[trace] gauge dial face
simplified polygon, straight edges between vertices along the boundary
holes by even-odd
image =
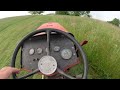
[[[58,52],[60,49],[60,47],[59,46],[55,46],[54,49],[54,51]]]
[[[41,54],[42,52],[42,48],[38,48],[37,51],[38,54]]]
[[[35,50],[33,48],[29,50],[29,54],[32,55],[34,54]]]
[[[67,60],[71,58],[72,56],[72,51],[69,49],[63,49],[61,52],[61,54],[62,58]]]

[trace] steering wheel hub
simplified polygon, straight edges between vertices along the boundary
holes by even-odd
[[[50,75],[54,73],[56,71],[57,67],[57,63],[55,59],[53,58],[55,57],[49,56],[44,56],[39,60],[38,65],[38,67],[41,72],[42,73],[46,75]]]

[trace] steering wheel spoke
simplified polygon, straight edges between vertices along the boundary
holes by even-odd
[[[47,49],[46,52],[47,50],[47,55],[50,55],[50,37],[51,31],[49,30],[46,31],[47,37]]]
[[[16,78],[18,79],[23,79],[33,75],[41,71],[38,69],[35,70],[31,72],[26,75]]]
[[[72,76],[67,74],[61,70],[62,69],[57,68],[57,72],[62,75],[70,79],[76,79],[76,78]]]

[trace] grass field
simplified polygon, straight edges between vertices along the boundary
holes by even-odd
[[[105,22],[93,19],[83,17],[71,16],[46,15],[42,16],[36,15],[33,16],[31,15],[27,16],[23,16],[13,17],[8,18],[0,19],[0,62],[0,68],[10,64],[12,55],[15,48],[18,42],[26,35],[37,28],[39,26],[44,23],[49,22],[57,22],[59,23],[63,26],[70,32],[74,34],[78,42],[80,42],[83,40],[88,40],[88,44],[84,46],[83,47],[84,50],[87,56],[89,64],[89,73],[88,78],[97,79],[115,79],[120,78],[120,28],[117,27]],[[74,70],[70,71],[73,73],[77,73],[78,67],[80,66],[76,66]],[[33,78],[37,78],[37,74],[36,76],[31,77]]]

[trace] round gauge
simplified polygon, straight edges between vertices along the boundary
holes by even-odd
[[[41,54],[42,52],[42,48],[38,48],[37,51],[38,54]]]
[[[57,67],[57,63],[54,57],[50,56],[44,56],[39,60],[38,65],[38,67],[41,72],[46,75],[48,75],[52,74],[56,71]]]
[[[58,52],[60,49],[60,47],[59,46],[55,46],[54,49],[54,51]]]
[[[29,50],[29,54],[32,55],[34,54],[35,50],[33,48]]]
[[[72,56],[72,51],[69,49],[64,49],[61,51],[61,55],[63,59],[70,59]]]

